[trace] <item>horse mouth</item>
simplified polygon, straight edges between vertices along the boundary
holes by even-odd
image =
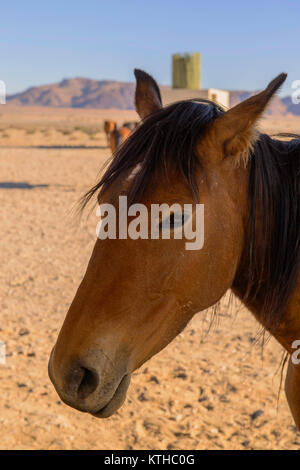
[[[94,417],[101,418],[107,418],[113,415],[123,404],[126,398],[126,394],[130,383],[130,374],[126,374],[122,379],[118,386],[109,402],[102,408],[96,412],[91,413]]]

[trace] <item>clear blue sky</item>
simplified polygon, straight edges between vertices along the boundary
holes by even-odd
[[[291,81],[300,79],[300,0],[223,0],[202,1],[198,0],[71,0],[10,0],[1,3],[0,44],[0,79],[6,81],[8,94],[20,91],[30,86],[54,82],[71,77],[80,76],[98,79],[114,79],[133,82],[133,67],[143,68],[154,76],[160,83],[171,84],[171,54],[175,52],[198,51],[202,53],[202,87],[216,87],[228,89],[245,89],[250,90],[262,88],[271,78],[283,71],[289,72],[289,80],[284,89],[284,94],[289,94]]]

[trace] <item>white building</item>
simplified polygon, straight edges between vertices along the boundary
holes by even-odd
[[[174,89],[170,87],[162,86],[159,88],[161,89],[163,104],[166,105],[177,101],[186,100],[184,99],[202,98],[207,99],[213,101],[222,106],[226,109],[229,109],[230,105],[230,92],[225,90],[217,89],[213,88],[196,90],[186,89]]]

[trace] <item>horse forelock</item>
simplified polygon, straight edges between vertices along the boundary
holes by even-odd
[[[145,192],[156,170],[160,168],[166,171],[172,167],[178,170],[188,184],[195,198],[199,197],[195,178],[197,165],[200,164],[196,149],[197,142],[210,123],[225,111],[219,106],[210,100],[198,99],[178,102],[163,108],[145,119],[116,151],[110,164],[100,180],[82,199],[83,208],[96,192],[103,191],[111,184],[122,175],[126,178],[139,162],[139,170],[132,179],[132,184],[128,197],[132,200],[141,198]]]

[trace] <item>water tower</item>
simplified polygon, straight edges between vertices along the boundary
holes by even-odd
[[[172,88],[191,89],[201,89],[201,53],[192,53],[190,54],[186,53],[184,54],[174,54],[172,57]]]

